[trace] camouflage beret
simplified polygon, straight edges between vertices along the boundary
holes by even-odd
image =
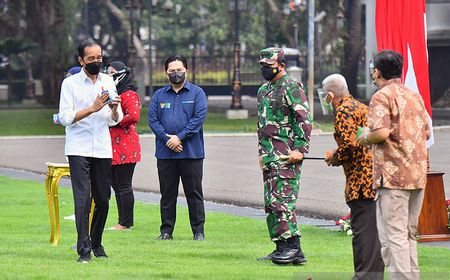
[[[279,48],[271,47],[270,48],[266,48],[260,51],[260,58],[258,62],[259,63],[274,64],[276,60],[277,61],[281,61],[285,59],[284,57],[284,53],[283,49]]]

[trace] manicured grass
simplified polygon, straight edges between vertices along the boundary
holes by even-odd
[[[6,109],[0,110],[0,118],[2,121],[2,129],[0,129],[0,136],[17,136],[40,135],[64,135],[65,132],[64,127],[53,124],[53,114],[58,112],[58,109],[53,109]]]
[[[247,279],[306,279],[305,275],[313,276],[313,279],[350,279],[353,269],[351,247],[351,239],[342,233],[306,226],[302,227],[302,247],[308,259],[308,263],[301,266],[277,266],[269,262],[259,262],[254,259],[273,251],[273,244],[269,241],[264,220],[259,220],[216,213],[207,213],[205,229],[206,238],[204,242],[193,241],[188,220],[187,209],[178,206],[178,216],[173,241],[158,241],[154,239],[158,234],[160,219],[158,205],[135,204],[135,225],[131,231],[124,232],[104,231],[103,242],[109,259],[94,259],[90,264],[78,264],[76,252],[69,248],[76,243],[75,223],[61,218],[73,214],[73,200],[70,188],[60,188],[61,235],[60,246],[52,246],[48,243],[49,233],[48,207],[43,184],[22,180],[0,177],[0,228],[0,279]],[[431,272],[450,271],[450,250],[438,248],[419,248],[419,258],[421,270]],[[117,218],[117,209],[112,198],[107,227],[113,226]]]
[[[0,136],[22,136],[45,135],[64,135],[65,132],[64,127],[52,124],[52,116],[58,109],[54,109],[13,109],[15,110],[6,109],[0,110],[0,119],[2,122],[2,129],[0,129]],[[236,133],[249,132],[257,132],[257,117],[251,117],[245,120],[229,120],[225,118],[224,114],[209,112],[204,125],[204,131],[209,133],[230,132]],[[151,133],[148,123],[148,117],[147,108],[141,108],[141,118],[137,125],[137,129],[138,133]],[[321,123],[317,126],[323,131],[332,131],[332,124]]]

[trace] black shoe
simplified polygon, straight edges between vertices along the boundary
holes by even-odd
[[[277,252],[275,249],[274,251],[266,256],[258,258],[257,257],[257,261],[261,261],[272,260],[273,255]]]
[[[280,252],[276,252],[272,258],[272,262],[276,264],[284,265],[291,264],[298,264],[306,261],[306,259],[305,258],[300,256],[299,251],[300,250],[294,249],[289,249],[289,248]]]
[[[205,240],[205,237],[203,233],[198,233],[194,234],[194,235],[193,239],[197,241],[201,241]]]
[[[166,233],[161,233],[160,236],[159,236],[155,239],[160,240],[172,240],[173,238],[172,234]]]
[[[97,248],[92,248],[93,253],[95,257],[100,258],[106,258],[108,257],[105,252],[104,249],[105,248],[101,245]]]
[[[91,255],[89,252],[88,254],[84,254],[80,255],[77,261],[77,262],[82,263],[89,263],[91,260]]]

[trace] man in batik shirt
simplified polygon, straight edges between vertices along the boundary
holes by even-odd
[[[265,213],[267,213],[267,224],[271,240],[276,243],[276,250],[263,259],[271,260],[277,264],[297,264],[307,262],[300,247],[299,232],[295,212],[295,204],[297,200],[302,162],[304,154],[308,152],[311,128],[311,118],[303,86],[287,75],[285,71],[286,60],[282,49],[274,48],[268,48],[261,51],[259,63],[261,67],[261,73],[268,82],[261,86],[258,92],[258,137],[259,159],[260,166],[263,172]]]
[[[392,279],[419,279],[419,270],[417,256],[416,240],[418,220],[421,211],[427,176],[427,156],[426,141],[429,136],[428,118],[423,100],[420,94],[413,92],[404,86],[401,82],[403,59],[401,55],[393,51],[382,51],[374,59],[374,67],[371,67],[371,78],[379,89],[372,97],[370,102],[368,119],[370,131],[362,134],[358,139],[363,145],[373,144],[374,160],[373,178],[378,197],[376,201],[377,209],[377,224],[381,246],[381,253]]]
[[[339,74],[333,74],[323,79],[322,86],[318,91],[325,96],[323,102],[327,103],[328,108],[332,108],[334,115],[334,125],[335,131],[334,135],[338,148],[327,154],[326,161],[329,166],[342,166],[346,177],[345,194],[346,203],[350,207],[351,221],[351,226],[353,234],[352,244],[353,250],[353,258],[355,275],[354,279],[383,279],[384,265],[380,251],[380,244],[376,224],[376,216],[375,191],[372,187],[372,153],[370,148],[359,145],[356,141],[358,127],[367,127],[367,118],[368,110],[367,106],[357,101],[350,95],[345,78]]]

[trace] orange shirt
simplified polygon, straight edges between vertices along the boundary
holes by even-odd
[[[420,94],[414,92],[402,85],[400,79],[391,79],[373,95],[369,107],[369,126],[372,131],[382,128],[386,128],[390,130],[390,134],[388,138],[385,142],[373,145],[374,157],[374,184],[375,188],[382,187],[393,189],[422,189],[426,187],[427,167],[426,131],[428,124],[428,119],[423,100]]]
[[[338,161],[343,167],[346,176],[345,197],[347,202],[359,199],[373,199],[375,196],[375,192],[372,187],[372,153],[369,147],[365,147],[356,143],[356,135],[358,127],[363,127],[367,126],[367,118],[368,110],[367,106],[355,100],[351,95],[346,95],[342,100],[336,109],[334,124],[335,130],[335,139],[338,145],[338,148],[335,154],[334,159]]]

